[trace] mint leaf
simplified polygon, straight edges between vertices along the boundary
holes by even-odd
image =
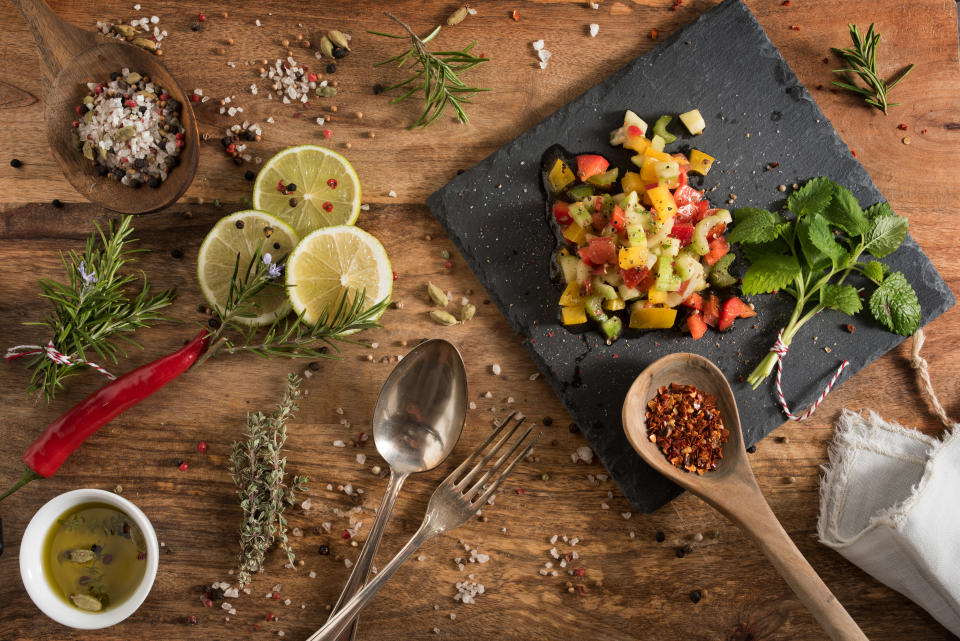
[[[845,285],[827,284],[821,289],[820,296],[820,304],[828,308],[836,310],[849,315],[853,315],[859,312],[862,308],[862,303],[860,297],[856,288],[850,285]]]
[[[882,283],[883,280],[889,271],[889,267],[884,264],[877,261],[870,261],[861,266],[865,276],[878,285]]]
[[[778,236],[780,231],[779,224],[784,221],[781,217],[767,210],[752,208],[743,208],[733,211],[733,217],[736,224],[727,236],[727,242],[732,243],[762,243],[775,240]]]
[[[786,242],[781,238],[769,242],[754,244],[741,244],[741,251],[744,257],[751,262],[755,262],[765,257],[777,257],[786,255],[790,253],[790,249]]]
[[[814,214],[804,218],[800,221],[798,230],[803,253],[809,265],[815,270],[823,269],[831,264],[835,265],[842,261],[846,254],[844,250],[836,241],[830,225],[822,215]]]
[[[876,257],[881,258],[893,253],[901,244],[906,237],[908,226],[906,218],[896,215],[884,215],[873,220],[873,226],[864,236],[866,250]]]
[[[894,272],[872,294],[870,300],[870,308],[874,318],[889,330],[895,333],[906,336],[912,334],[919,328],[921,320],[921,308],[916,294],[912,287],[901,272]]]
[[[808,215],[820,213],[827,207],[833,195],[835,183],[827,177],[812,178],[803,186],[790,194],[787,201],[788,208],[801,218]]]
[[[752,262],[743,279],[742,290],[745,295],[750,295],[767,293],[781,289],[792,283],[796,276],[802,272],[796,257],[783,255],[765,255]]]
[[[888,202],[882,201],[884,202],[879,202],[867,209],[865,213],[868,218],[872,220],[880,217],[896,215],[895,214]]]
[[[852,237],[861,235],[870,228],[870,223],[860,206],[857,200],[850,190],[840,185],[836,185],[832,199],[822,214],[830,224],[840,228]]]

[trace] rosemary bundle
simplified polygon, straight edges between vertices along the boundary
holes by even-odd
[[[56,362],[43,351],[25,356],[27,367],[33,372],[26,393],[40,392],[48,402],[53,399],[58,388],[63,389],[63,380],[87,368],[87,358],[116,363],[118,356],[125,355],[122,342],[141,347],[127,335],[158,320],[166,320],[159,312],[172,303],[176,295],[172,287],[153,296],[145,274],[139,279],[134,275],[120,272],[134,254],[147,251],[143,249],[131,249],[132,216],[126,215],[106,232],[97,224],[95,233],[88,238],[82,255],[73,250],[60,256],[67,273],[67,283],[44,279],[39,280],[41,295],[53,305],[53,311],[44,321],[24,323],[48,328],[54,349],[75,362]]]
[[[239,531],[240,551],[238,558],[238,580],[240,587],[250,583],[253,574],[262,572],[266,555],[275,543],[279,543],[290,563],[294,564],[295,556],[288,542],[285,508],[295,503],[295,492],[304,491],[309,477],[294,475],[288,484],[286,476],[286,458],[281,454],[287,437],[286,424],[298,411],[297,400],[300,396],[301,379],[291,373],[288,377],[284,393],[275,410],[269,416],[260,411],[247,414],[247,426],[244,439],[233,444],[231,456],[232,474],[243,512],[243,520]]]
[[[841,74],[845,81],[833,81],[832,84],[863,96],[866,103],[882,110],[885,115],[889,106],[895,106],[900,103],[888,103],[887,98],[888,92],[907,76],[914,67],[911,63],[896,79],[889,83],[879,76],[877,69],[877,46],[882,38],[872,22],[866,33],[862,35],[855,24],[848,25],[854,47],[841,49],[832,47],[833,52],[848,64],[847,68],[833,70],[833,73]],[[856,74],[867,87],[861,87],[853,83],[852,74]]]
[[[408,35],[399,35],[367,30],[372,34],[395,39],[410,39],[411,47],[403,53],[376,64],[377,68],[395,62],[401,70],[407,62],[411,62],[411,69],[419,68],[407,79],[384,89],[384,92],[404,88],[406,92],[389,102],[395,104],[422,90],[425,104],[424,111],[410,129],[427,127],[441,117],[449,107],[453,109],[460,123],[468,123],[468,118],[463,107],[477,93],[490,90],[467,85],[459,77],[459,73],[473,68],[489,60],[485,57],[477,57],[470,53],[476,41],[459,50],[430,52],[426,46],[442,29],[438,24],[424,39],[416,35],[410,27],[388,12],[384,14],[396,22],[406,31]]]

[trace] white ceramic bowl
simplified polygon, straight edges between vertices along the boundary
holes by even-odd
[[[41,611],[55,621],[69,627],[80,629],[98,629],[117,624],[135,612],[147,597],[153,585],[158,567],[159,547],[156,534],[150,522],[142,511],[129,501],[114,493],[97,489],[78,489],[60,495],[52,499],[39,509],[27,526],[21,544],[19,557],[22,580],[30,597]],[[147,566],[140,584],[132,596],[121,604],[112,606],[101,612],[85,612],[67,603],[47,581],[43,568],[43,550],[46,536],[58,517],[77,505],[92,502],[104,503],[117,507],[132,519],[143,533],[147,548]]]

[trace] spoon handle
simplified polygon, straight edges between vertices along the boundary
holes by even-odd
[[[43,0],[12,0],[13,5],[19,10],[31,31],[39,51],[41,62],[47,81],[52,83],[67,62],[94,44],[96,40],[93,34],[78,28],[58,17]]]
[[[867,637],[799,551],[761,494],[759,488],[755,488],[761,499],[754,502],[749,520],[738,519],[741,526],[755,541],[800,600],[806,606],[833,641],[868,641]]]
[[[331,618],[358,592],[364,587],[376,556],[381,538],[391,515],[399,493],[408,475],[404,474],[398,474],[391,469],[389,482],[368,535],[366,541],[336,604],[331,613]],[[350,623],[348,628],[338,637],[338,641],[353,641],[356,635],[359,617],[355,617]]]

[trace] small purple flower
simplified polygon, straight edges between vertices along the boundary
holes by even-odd
[[[272,263],[272,256],[269,252],[263,254],[262,259],[264,263],[264,264],[269,265]]]
[[[78,267],[78,270],[85,285],[91,285],[97,282],[98,280],[94,270],[92,270],[88,273],[85,267],[85,263],[82,259]]]
[[[283,266],[278,264],[271,264],[269,268],[269,274],[270,278],[274,279],[279,278],[282,274],[283,270]]]

